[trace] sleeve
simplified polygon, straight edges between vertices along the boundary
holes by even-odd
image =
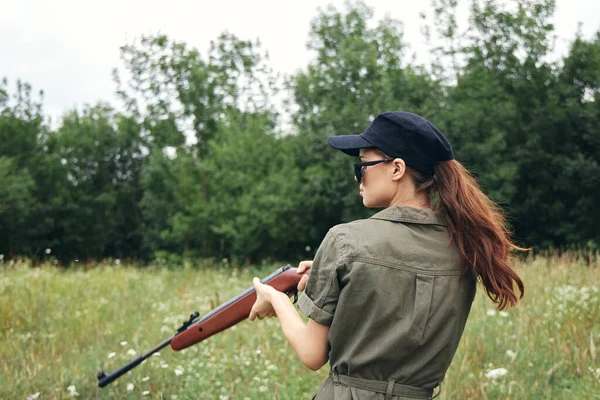
[[[335,235],[331,229],[323,240],[316,254],[309,274],[309,278],[303,294],[298,302],[298,307],[306,316],[323,325],[330,326],[332,322],[334,313],[336,308],[340,292],[337,269],[340,264],[339,259],[341,255]]]

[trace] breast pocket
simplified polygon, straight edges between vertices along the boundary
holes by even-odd
[[[421,344],[425,335],[427,324],[429,317],[433,293],[434,280],[434,276],[416,274],[415,291],[415,295],[411,327],[412,332],[412,337],[417,344]]]

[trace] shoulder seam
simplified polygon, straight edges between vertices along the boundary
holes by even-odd
[[[410,223],[430,225],[435,225],[445,227],[447,227],[447,225],[439,221],[432,220],[431,218],[414,218],[412,217],[408,218],[404,217],[400,218],[385,218],[373,216],[372,219],[404,223],[402,222]]]
[[[345,250],[340,246],[340,242],[338,236],[334,230],[333,227],[330,231],[335,240],[335,243],[338,251],[340,252],[339,259],[343,259],[348,255],[345,253],[341,253]]]
[[[446,276],[461,275],[462,270],[431,270],[412,267],[405,264],[401,262],[390,263],[377,259],[358,255],[354,255],[350,254],[343,258],[347,261],[357,261],[369,263],[377,265],[388,268],[397,269],[420,274],[424,275],[439,276]]]

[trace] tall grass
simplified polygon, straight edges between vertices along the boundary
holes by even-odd
[[[193,310],[203,314],[251,286],[252,276],[266,276],[280,265],[247,269],[216,267],[187,267],[180,269],[103,264],[92,268],[59,269],[49,265],[33,268],[24,263],[10,265],[0,264],[0,399],[58,399],[75,397],[85,399],[132,399],[136,398],[181,399],[310,399],[327,376],[327,366],[315,373],[304,367],[297,359],[283,336],[275,319],[243,323],[181,352],[174,352],[168,347],[104,389],[97,388],[96,375],[102,368],[109,373],[172,335]],[[540,257],[522,262],[517,267],[526,285],[526,296],[518,307],[499,314],[479,289],[462,341],[443,385],[441,399],[600,399],[600,363],[597,348],[600,343],[600,267],[597,259],[583,260],[568,255],[561,257]]]

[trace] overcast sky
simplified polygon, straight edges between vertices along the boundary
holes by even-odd
[[[181,0],[106,0],[100,1],[78,0],[30,0],[16,1],[4,0],[0,10],[0,78],[8,77],[13,92],[15,80],[19,79],[29,82],[35,90],[43,89],[45,93],[44,105],[45,113],[56,118],[67,109],[103,100],[118,106],[113,94],[115,87],[110,74],[112,69],[120,66],[119,47],[132,41],[142,35],[161,32],[176,40],[183,41],[205,53],[210,41],[226,30],[243,39],[259,39],[270,54],[270,65],[277,71],[290,74],[308,64],[311,55],[305,48],[311,19],[315,16],[318,7],[332,4],[341,10],[344,4],[343,0],[316,1],[246,0],[191,1]],[[600,0],[557,0],[557,9],[554,19],[558,40],[556,44],[556,54],[565,54],[581,21],[584,37],[589,38],[600,28]],[[430,0],[365,0],[368,5],[374,7],[377,21],[387,13],[404,23],[405,40],[421,59],[427,55],[417,50],[424,44],[420,29],[422,23],[418,16],[419,12],[431,13]]]

